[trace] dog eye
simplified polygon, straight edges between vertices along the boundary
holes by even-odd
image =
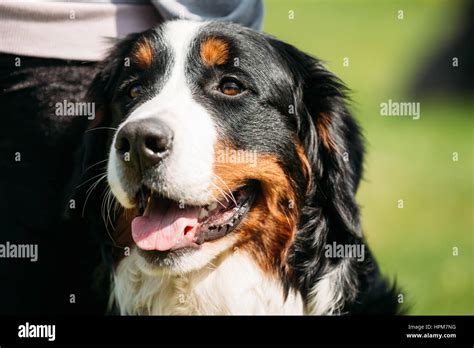
[[[243,86],[237,81],[233,79],[226,79],[222,80],[219,86],[219,88],[220,92],[226,95],[230,96],[234,96],[239,94],[243,92],[244,90]]]
[[[128,93],[130,98],[134,99],[140,95],[141,95],[142,91],[142,86],[139,84],[132,84],[129,88]]]

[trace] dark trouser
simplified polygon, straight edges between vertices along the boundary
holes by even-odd
[[[100,259],[100,250],[94,237],[85,227],[83,221],[61,221],[67,196],[66,187],[71,178],[73,168],[74,154],[80,143],[87,121],[87,117],[62,117],[55,115],[56,104],[64,101],[75,102],[83,99],[88,85],[96,72],[96,63],[36,58],[0,54],[0,253],[2,244],[38,244],[38,262],[32,262],[28,259],[0,257],[0,314],[105,313],[105,295],[108,289],[102,289],[93,284]]]

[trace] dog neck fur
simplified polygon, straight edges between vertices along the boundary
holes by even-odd
[[[230,251],[221,255],[211,264],[201,270],[182,275],[148,273],[143,271],[142,266],[143,260],[134,248],[129,256],[122,260],[115,273],[114,295],[122,315],[210,315],[289,314],[294,315],[303,314],[304,305],[299,293],[291,292],[285,300],[282,288],[277,280],[268,278],[247,255]]]

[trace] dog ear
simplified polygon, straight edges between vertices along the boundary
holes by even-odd
[[[271,44],[280,57],[289,74],[292,78],[295,114],[297,127],[298,137],[303,147],[312,172],[301,214],[296,237],[287,259],[294,272],[294,283],[306,300],[307,313],[325,314],[338,313],[344,305],[343,301],[355,298],[357,289],[357,266],[352,259],[330,259],[325,257],[325,246],[332,243],[343,244],[362,244],[362,236],[358,207],[355,200],[355,195],[362,173],[363,146],[360,131],[347,106],[347,89],[337,77],[324,68],[321,62],[305,54],[292,46],[277,40],[271,40]]]
[[[114,96],[119,78],[123,69],[131,64],[130,52],[139,35],[140,34],[131,34],[116,43],[105,59],[98,64],[98,72],[93,79],[89,87],[87,94],[87,100],[95,104],[95,108],[98,114],[95,120],[89,124],[89,129],[99,126],[107,126],[110,122],[110,104]]]
[[[134,34],[116,44],[106,58],[97,64],[96,74],[90,84],[84,101],[94,105],[95,115],[84,130],[81,141],[74,156],[74,166],[70,180],[63,196],[65,198],[63,216],[65,230],[70,231],[78,230],[90,236],[88,240],[92,244],[86,246],[99,253],[95,280],[96,286],[104,296],[109,295],[103,290],[108,288],[113,265],[114,242],[111,237],[107,224],[102,215],[102,203],[107,204],[106,199],[106,171],[109,140],[115,130],[111,128],[112,118],[110,104],[113,98],[122,70],[128,64],[127,57],[138,34]]]
[[[87,201],[87,207],[93,207],[94,215],[100,215],[100,201],[104,188],[99,184],[95,190],[89,190],[95,182],[104,175],[108,150],[108,142],[113,130],[111,126],[112,119],[110,105],[113,98],[122,69],[127,65],[128,54],[139,34],[132,34],[115,44],[105,59],[97,64],[96,74],[93,78],[86,93],[85,102],[91,103],[94,107],[95,113],[94,118],[90,120],[82,136],[81,142],[75,155],[75,166],[65,196],[68,200],[65,205],[65,217],[71,217],[71,213],[82,216],[86,215],[84,207]],[[68,205],[71,200],[75,201],[77,208],[73,210],[69,209]],[[105,184],[105,179],[100,180]]]
[[[327,70],[323,66],[319,61],[307,56],[302,58],[304,69],[303,85],[300,90],[299,98],[296,102],[297,117],[301,117],[301,125],[299,131],[299,138],[303,145],[311,167],[313,176],[311,185],[314,205],[323,209],[334,233],[330,233],[327,237],[340,242],[347,242],[355,237],[362,238],[358,207],[355,200],[355,194],[362,176],[363,148],[362,138],[358,125],[350,113],[347,106],[347,89],[340,80]]]

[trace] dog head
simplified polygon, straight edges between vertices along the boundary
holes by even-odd
[[[107,179],[111,192],[122,208],[122,213],[115,225],[121,234],[127,235],[143,260],[143,267],[152,272],[156,270],[183,273],[203,268],[221,253],[236,250],[248,253],[263,270],[281,276],[287,286],[308,292],[315,279],[327,270],[328,262],[318,256],[325,243],[333,240],[343,242],[359,239],[361,235],[357,208],[354,197],[361,175],[362,147],[358,128],[346,108],[346,91],[342,83],[317,60],[274,38],[233,24],[172,21],[140,34],[130,36],[118,44],[102,64],[101,71],[93,81],[89,95],[100,111],[93,128],[110,129],[107,144]]]

